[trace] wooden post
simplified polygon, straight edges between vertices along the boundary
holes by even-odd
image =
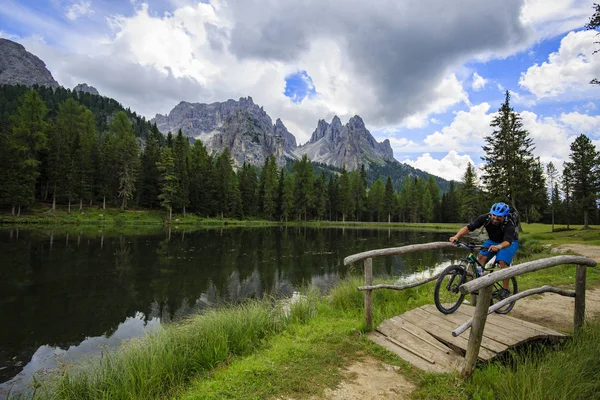
[[[574,335],[576,339],[579,335],[583,326],[585,318],[585,302],[586,280],[586,265],[578,265],[576,272],[576,288],[574,322]]]
[[[470,305],[474,306],[475,308],[477,305],[477,299],[478,295],[473,293],[470,293],[470,302],[469,300]],[[475,279],[476,273],[475,268],[476,270],[476,265],[472,263],[470,263],[468,268],[472,270],[471,271],[473,274],[473,279]]]
[[[479,296],[478,303],[476,307],[474,315],[465,358],[465,364],[461,373],[461,377],[466,378],[472,373],[478,359],[478,355],[482,341],[483,333],[488,313],[488,307],[490,303],[492,295],[492,286],[488,286],[479,290]]]
[[[366,290],[364,297],[365,308],[366,328],[369,331],[371,331],[373,327],[372,298],[373,290]],[[368,258],[364,260],[364,278],[365,286],[372,286],[373,279],[372,266],[372,258]]]

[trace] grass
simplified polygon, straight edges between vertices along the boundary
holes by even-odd
[[[327,388],[333,388],[344,379],[343,367],[369,356],[399,367],[399,372],[415,384],[416,389],[410,396],[415,399],[529,399],[600,398],[600,384],[596,376],[600,363],[600,321],[588,323],[579,341],[569,340],[559,348],[532,346],[513,352],[504,360],[480,366],[469,380],[460,380],[456,374],[429,374],[414,368],[393,354],[374,344],[365,337],[363,294],[355,289],[362,284],[362,277],[356,276],[342,281],[325,297],[315,289],[307,289],[300,300],[290,305],[268,299],[252,301],[240,306],[209,311],[127,343],[119,351],[91,361],[83,366],[68,366],[38,389],[35,398],[48,399],[240,399],[319,398]],[[399,292],[387,290],[374,291],[374,326],[386,319],[422,305],[432,303],[434,282],[420,287]],[[521,290],[545,284],[574,287],[574,266],[561,266],[520,276],[519,283]],[[545,241],[534,236],[549,234],[541,231],[523,236],[519,262],[550,256]],[[590,286],[600,286],[600,271],[590,267],[587,277]],[[550,233],[559,238],[566,232]],[[377,278],[378,283],[390,280]]]

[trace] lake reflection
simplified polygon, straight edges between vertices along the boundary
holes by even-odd
[[[360,265],[343,266],[343,257],[362,251],[443,240],[447,240],[448,233],[389,230],[334,228],[277,228],[206,229],[193,231],[163,230],[134,235],[55,233],[51,230],[0,229],[0,301],[0,383],[0,394],[11,386],[21,391],[35,371],[54,368],[60,359],[71,361],[115,346],[125,339],[138,336],[160,324],[221,303],[233,303],[267,294],[288,298],[304,284],[312,284],[326,290],[352,271],[361,271]],[[440,251],[374,259],[374,274],[407,277],[414,273],[442,267],[456,254]]]

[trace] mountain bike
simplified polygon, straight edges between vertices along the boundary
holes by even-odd
[[[499,262],[494,262],[490,268],[487,268],[478,261],[475,252],[487,249],[473,243],[468,244],[461,242],[455,242],[456,246],[468,251],[468,254],[465,258],[461,258],[459,264],[449,266],[442,271],[437,280],[434,292],[434,301],[437,309],[444,314],[450,314],[456,311],[463,302],[465,295],[460,292],[460,286],[467,282],[468,280],[475,279],[500,267]],[[503,288],[503,282],[495,282],[493,286],[491,304],[498,302],[508,297],[517,293],[517,282],[514,276],[509,281],[508,289]],[[514,306],[515,302],[511,302],[495,312],[501,314],[506,314],[511,311]]]

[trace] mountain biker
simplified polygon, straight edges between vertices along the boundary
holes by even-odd
[[[455,242],[468,233],[483,226],[487,231],[489,239],[485,241],[482,245],[486,250],[480,252],[478,256],[478,260],[482,265],[486,264],[489,258],[496,256],[496,260],[502,269],[509,267],[518,248],[518,243],[517,222],[513,218],[509,218],[510,208],[506,203],[500,202],[492,205],[489,213],[480,215],[469,224],[460,229],[457,234],[449,238],[449,242]],[[504,288],[508,289],[508,280],[504,280]]]

